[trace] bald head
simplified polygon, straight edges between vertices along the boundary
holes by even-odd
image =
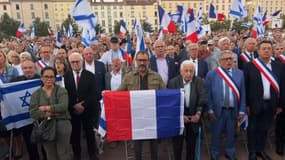
[[[83,56],[87,63],[89,63],[89,64],[93,62],[94,60],[94,53],[93,49],[89,48],[84,48],[83,52]]]
[[[32,79],[35,75],[37,71],[35,65],[36,64],[32,61],[30,60],[26,60],[22,62],[21,65],[22,70],[24,75],[27,79]]]

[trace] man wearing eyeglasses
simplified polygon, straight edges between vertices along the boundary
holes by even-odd
[[[89,158],[91,160],[98,160],[98,149],[95,144],[96,144],[93,128],[98,124],[99,116],[99,110],[100,108],[98,102],[100,97],[96,93],[96,89],[95,76],[92,72],[88,71],[83,68],[83,58],[80,53],[74,52],[69,57],[69,61],[71,65],[71,70],[67,71],[64,76],[65,87],[68,91],[69,105],[69,109],[71,117],[72,130],[71,137],[71,142],[74,155],[74,160],[81,160],[81,147],[80,143],[81,135],[81,125],[86,134],[87,147]]]
[[[236,68],[233,68],[233,51],[226,50],[222,51],[219,60],[220,66],[210,71],[207,75],[205,80],[206,88],[206,92],[208,96],[208,115],[210,120],[211,128],[211,146],[210,150],[211,154],[211,160],[218,160],[220,155],[220,149],[221,137],[225,131],[226,133],[225,155],[228,160],[235,160],[235,153],[234,140],[237,120],[242,120],[245,113],[246,106],[245,105],[245,92],[244,77],[242,71]]]
[[[148,68],[150,62],[148,53],[145,51],[139,51],[136,55],[135,59],[137,64],[136,70],[131,72],[127,74],[126,74],[121,84],[117,90],[119,91],[138,90],[145,90],[160,89],[164,89],[165,85],[160,75],[157,73],[149,69],[149,66]],[[135,142],[134,140],[135,154],[135,159],[137,160],[141,160],[142,158],[142,146],[143,140],[136,140]],[[150,140],[151,160],[158,160],[158,149],[156,140]]]

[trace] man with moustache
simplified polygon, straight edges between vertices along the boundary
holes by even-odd
[[[153,71],[148,68],[150,61],[149,54],[145,51],[139,51],[136,55],[135,59],[137,64],[137,66],[136,70],[126,74],[121,84],[117,90],[119,91],[138,90],[145,90],[160,89],[164,89],[165,85],[160,75],[157,73]],[[146,140],[135,140],[134,142],[135,154],[135,159],[137,160],[141,160],[142,158],[142,143]],[[158,150],[157,141],[155,140],[150,140],[151,160],[158,160]]]

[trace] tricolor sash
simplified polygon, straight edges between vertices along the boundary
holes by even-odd
[[[279,59],[284,65],[285,63],[285,54],[282,54],[276,57]]]
[[[242,60],[246,63],[251,61],[252,59],[248,54],[242,53],[241,52],[240,56]]]
[[[217,67],[216,70],[217,72],[226,83],[232,91],[236,97],[237,99],[238,104],[240,104],[240,92],[238,87],[236,83],[228,73],[221,67]]]
[[[47,64],[42,60],[39,60],[36,62],[41,69],[43,69],[49,65]]]
[[[255,65],[255,66],[265,77],[269,82],[270,84],[273,88],[279,97],[280,90],[279,89],[279,85],[277,80],[278,80],[275,74],[264,64],[262,60],[259,59],[261,58],[257,58],[251,62]]]

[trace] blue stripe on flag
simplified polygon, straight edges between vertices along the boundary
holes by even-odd
[[[174,136],[179,135],[180,131],[180,116],[181,108],[180,104],[181,100],[181,90],[175,90],[177,89],[173,90],[156,90],[156,104],[157,130],[157,138],[170,137]]]
[[[102,118],[100,118],[99,126],[106,131],[106,121]]]
[[[35,87],[37,87],[41,85],[42,83],[40,79],[37,80],[25,83],[23,83],[7,87],[3,88],[1,88],[1,93],[2,95],[15,92],[28,89]]]
[[[29,112],[27,112],[25,113],[19,114],[11,116],[9,116],[3,119],[3,122],[6,126],[10,124],[11,123],[15,123],[19,121],[29,119],[30,117],[30,116]]]
[[[242,13],[232,10],[230,10],[230,14],[234,16],[237,16],[241,18],[243,16]]]

